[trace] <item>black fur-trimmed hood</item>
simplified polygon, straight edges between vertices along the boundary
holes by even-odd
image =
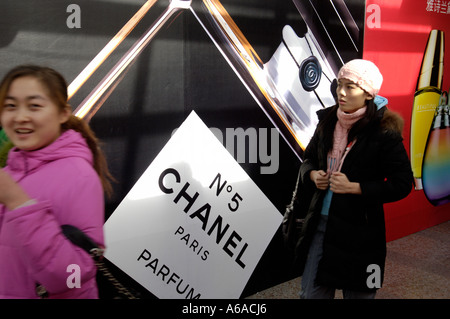
[[[381,127],[382,127],[384,131],[388,131],[397,133],[401,135],[404,127],[404,120],[399,113],[396,112],[385,108],[381,121]]]

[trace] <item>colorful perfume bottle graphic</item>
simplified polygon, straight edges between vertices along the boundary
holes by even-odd
[[[410,140],[410,153],[411,163],[416,185],[416,190],[423,189],[422,182],[422,166],[425,147],[430,127],[437,107],[438,107],[441,94],[444,64],[444,32],[440,30],[431,30],[427,42],[417,83],[412,112]]]
[[[435,206],[441,205],[450,202],[450,131],[449,110],[450,106],[448,103],[447,92],[443,92],[438,108],[436,109],[434,117],[427,141],[423,162],[422,173],[422,183],[424,192],[429,202]]]

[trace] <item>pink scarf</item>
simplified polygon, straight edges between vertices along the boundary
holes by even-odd
[[[355,123],[365,115],[366,111],[366,107],[363,107],[352,113],[346,113],[338,108],[337,115],[338,120],[335,127],[334,134],[334,139],[333,146],[332,150],[328,154],[328,166],[327,173],[331,173],[333,172],[340,171],[344,157],[349,150],[354,141],[351,141],[348,145],[347,143],[348,133],[354,123]]]

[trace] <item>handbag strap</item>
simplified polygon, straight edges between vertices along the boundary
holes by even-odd
[[[98,262],[102,257],[105,249],[100,248],[93,240],[82,231],[76,227],[71,225],[62,225],[61,228],[64,235],[74,244],[80,247],[87,252],[92,256],[94,260]]]
[[[100,270],[106,278],[118,291],[120,293],[125,296],[129,299],[138,299],[133,294],[116,279],[102,261],[104,250],[97,245],[93,240],[82,231],[76,227],[71,225],[62,225],[61,227],[64,234],[71,242],[80,247],[86,251],[91,255],[94,260],[98,270]]]
[[[288,209],[292,210],[297,195],[298,189],[299,184],[301,176],[301,173],[300,168],[298,174],[295,187],[293,193],[291,201],[289,205],[288,204]]]
[[[139,298],[134,295],[115,278],[104,264],[102,261],[104,250],[97,245],[90,237],[86,235],[83,231],[76,227],[71,225],[62,225],[61,228],[64,235],[74,244],[78,246],[90,254],[93,259],[98,270],[100,270],[106,278],[118,291],[120,293],[125,296],[129,299],[135,299]],[[48,293],[44,286],[36,282],[36,291],[37,295],[41,298],[48,298]]]
[[[298,190],[298,188],[301,176],[301,173],[300,168],[298,174],[296,184],[293,195],[293,200],[294,200],[297,194]]]

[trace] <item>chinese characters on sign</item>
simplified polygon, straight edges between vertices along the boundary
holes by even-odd
[[[426,11],[431,12],[439,13],[444,14],[450,14],[450,1],[436,0],[427,0],[427,2]]]

